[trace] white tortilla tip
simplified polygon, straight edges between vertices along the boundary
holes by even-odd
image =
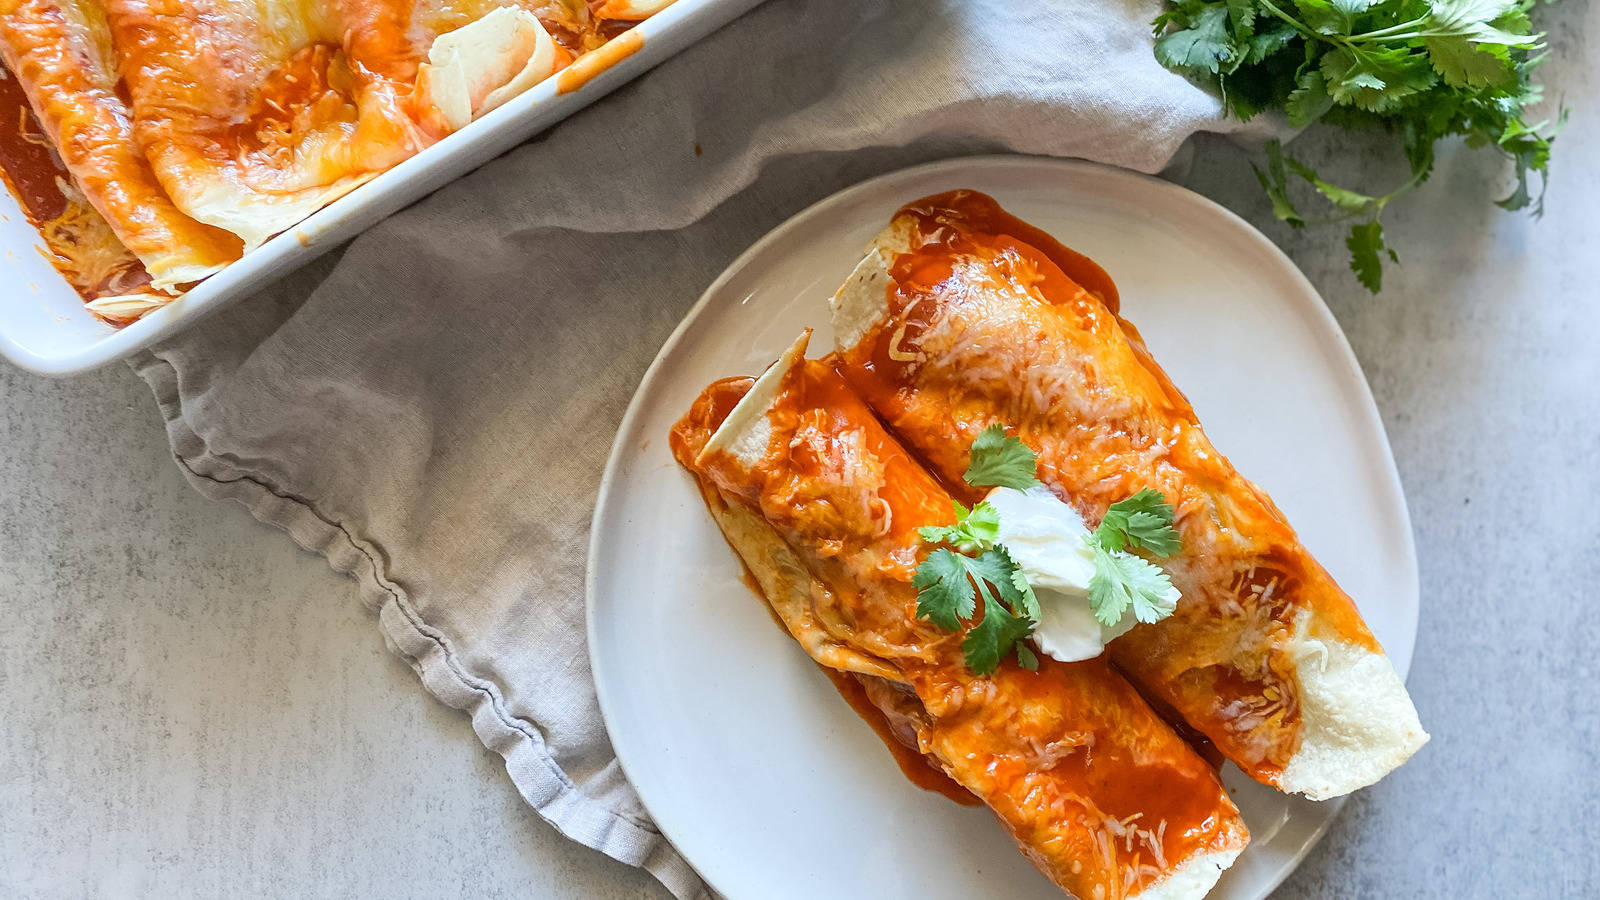
[[[911,249],[915,235],[912,220],[898,216],[876,236],[866,254],[830,300],[831,321],[835,337],[835,350],[844,351],[856,345],[874,327],[888,316],[887,290],[893,282],[889,266],[898,255]]]
[[[374,171],[345,176],[328,185],[274,194],[257,192],[236,183],[210,177],[175,181],[168,179],[162,182],[178,208],[195,220],[233,233],[243,240],[243,251],[248,253],[335,200],[376,177],[378,173]],[[175,281],[175,275],[167,272],[159,286],[164,288]]]
[[[1349,643],[1320,640],[1300,635],[1296,641],[1296,666],[1300,689],[1302,732],[1301,745],[1280,774],[1278,788],[1317,801],[1341,796],[1374,783],[1407,760],[1430,739],[1400,678],[1387,656]]]
[[[726,451],[742,464],[754,466],[764,455],[772,435],[772,427],[767,415],[781,390],[784,377],[804,359],[811,333],[808,327],[760,377],[724,420],[702,448],[695,461],[696,466],[702,465],[710,453]]]
[[[1139,893],[1127,895],[1142,900],[1200,900],[1214,887],[1223,872],[1230,867],[1242,851],[1244,845],[1241,840],[1240,846],[1212,853],[1198,855],[1187,860],[1165,878],[1149,886]]]
[[[136,319],[156,309],[162,308],[177,299],[174,295],[151,292],[143,292],[131,294],[99,297],[84,304],[85,308],[104,316],[120,319]]]
[[[829,302],[831,321],[836,349],[843,351],[855,346],[888,315],[887,291],[892,283],[887,261],[883,253],[874,247],[857,265]]]

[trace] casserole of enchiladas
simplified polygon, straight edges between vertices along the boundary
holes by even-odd
[[[857,681],[889,733],[986,805],[1039,870],[1072,896],[1202,896],[1248,840],[1231,802],[1193,764],[1216,753],[1261,783],[1319,800],[1369,785],[1409,757],[1427,739],[1401,681],[1349,598],[1305,550],[1277,507],[1211,447],[1188,404],[1117,311],[1117,287],[1098,266],[1010,216],[981,193],[958,191],[917,201],[896,214],[830,304],[834,352],[805,361],[806,335],[761,377],[728,379],[709,386],[672,432],[672,450],[783,627],[815,662]],[[1064,655],[1049,623],[1051,602],[1088,603],[1098,656]],[[972,594],[958,621],[939,615],[929,566],[939,556],[966,558],[960,593]],[[1104,558],[1139,576],[1146,602],[1105,616]],[[1086,590],[1061,592],[1040,552],[1092,560]],[[973,639],[990,619],[1021,625],[997,659]],[[1011,568],[1028,601],[981,565],[993,555]],[[1166,825],[1166,841],[1151,841],[1123,821]],[[1015,477],[992,474],[1006,466],[1026,468]]]
[[[57,267],[97,314],[114,323],[136,319],[348,192],[613,40],[666,4],[657,0],[471,0],[441,4],[427,0],[313,0],[309,2],[210,0],[0,0],[0,74],[20,88],[29,109],[5,109],[25,137],[55,150],[54,191],[23,190],[23,182],[42,181],[19,153],[0,153],[0,166],[43,235]]]

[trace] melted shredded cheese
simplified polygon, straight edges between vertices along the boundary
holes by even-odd
[[[25,107],[19,107],[18,126],[18,133],[21,139],[28,143],[50,149],[53,157],[55,153],[54,145],[44,135],[34,133],[29,127],[31,116],[29,110]]]
[[[44,244],[39,250],[81,296],[96,297],[107,301],[98,308],[93,300],[88,307],[101,315],[121,320],[133,320],[173,299],[152,293],[142,305],[117,304],[112,302],[129,298],[103,295],[126,295],[146,278],[143,267],[121,242],[108,224],[73,184],[58,177],[57,185],[66,203],[64,211],[52,220],[38,224]]]
[[[104,318],[116,320],[120,323],[139,319],[149,312],[167,305],[177,298],[156,292],[143,292],[125,295],[101,297],[86,303],[86,308]]]

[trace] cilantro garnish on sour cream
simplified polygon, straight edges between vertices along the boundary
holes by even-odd
[[[1105,641],[1131,628],[1133,621],[1154,622],[1172,613],[1178,596],[1166,572],[1133,551],[1139,550],[1161,559],[1181,549],[1172,509],[1160,492],[1147,489],[1111,505],[1099,526],[1090,533],[1071,510],[1047,492],[1037,479],[1037,459],[1032,450],[997,424],[984,430],[973,442],[965,480],[972,486],[995,487],[989,497],[970,508],[954,501],[955,524],[919,528],[922,540],[943,545],[931,551],[916,571],[912,583],[918,590],[917,615],[949,631],[968,629],[961,647],[970,670],[988,675],[1012,652],[1022,667],[1035,670],[1038,658],[1024,640],[1031,637],[1049,654],[1068,661],[1099,654]],[[1071,626],[1082,632],[1088,614],[1094,635],[1086,638],[1071,633]],[[1002,506],[1021,519],[1002,521]],[[1042,505],[1050,515],[1028,514]],[[973,625],[980,603],[983,615]]]

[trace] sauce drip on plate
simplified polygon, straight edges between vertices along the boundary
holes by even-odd
[[[881,711],[870,702],[861,683],[852,675],[824,667],[825,672],[841,695],[851,707],[874,731],[889,750],[904,775],[917,787],[940,794],[961,806],[980,806],[980,800],[943,772],[935,768],[933,763],[921,753],[905,745],[894,734]]]

